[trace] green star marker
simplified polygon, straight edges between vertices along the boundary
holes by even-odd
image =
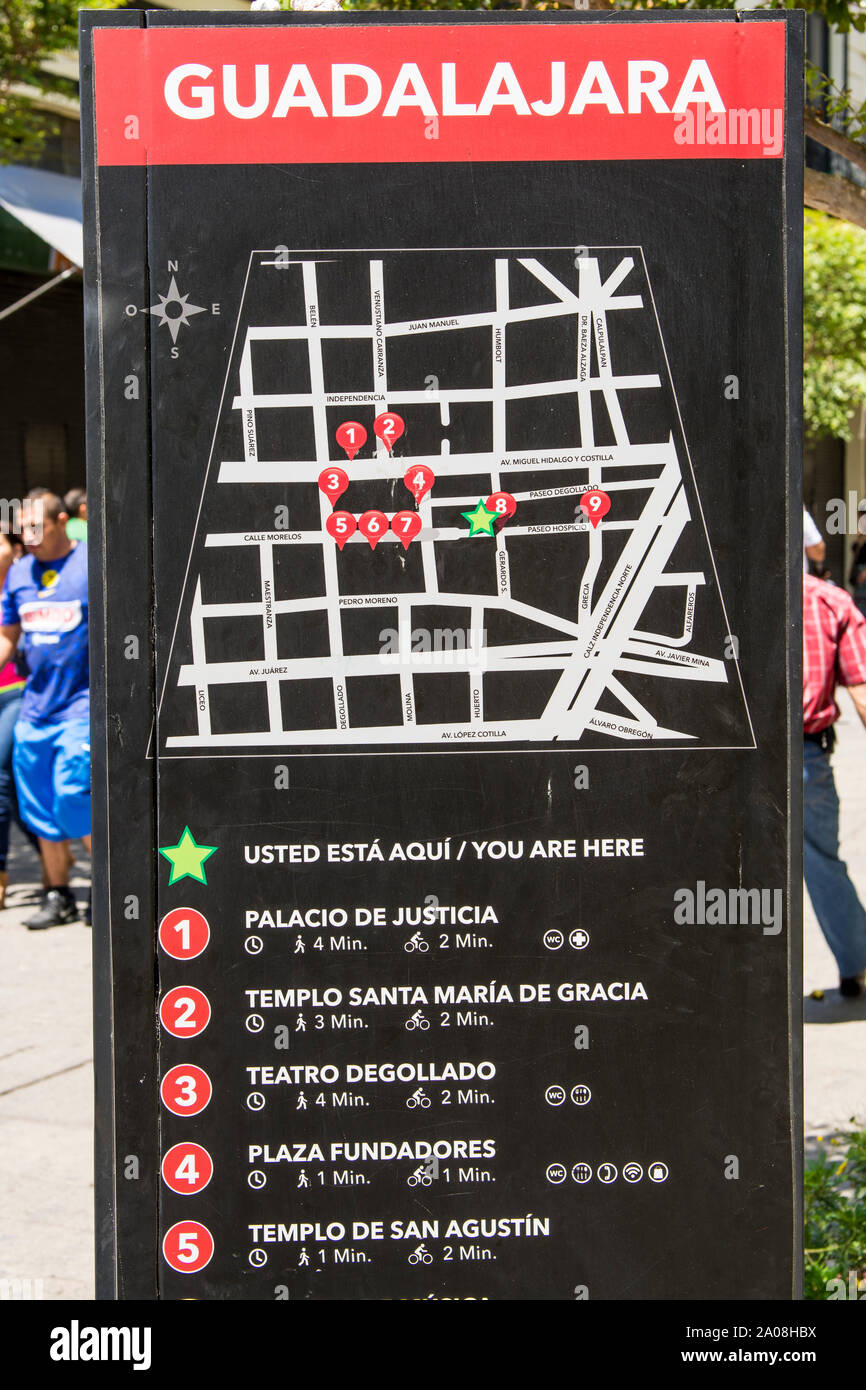
[[[461,513],[461,515],[470,522],[470,537],[477,535],[486,535],[495,536],[494,523],[502,518],[494,511],[489,511],[480,498],[477,507],[471,512]]]
[[[187,825],[177,844],[159,848],[159,853],[169,860],[172,866],[169,887],[183,877],[190,877],[202,883],[207,884],[203,863],[217,850],[216,846],[198,845]]]

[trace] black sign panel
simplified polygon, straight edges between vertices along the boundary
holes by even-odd
[[[92,601],[99,737],[96,769],[101,1293],[172,1299],[698,1299],[794,1297],[798,1286],[798,1041],[790,1020],[799,989],[799,659],[789,617],[800,576],[797,289],[802,141],[795,101],[802,61],[801,17],[528,15],[190,16],[130,13],[84,17],[89,124],[91,490],[97,494]]]

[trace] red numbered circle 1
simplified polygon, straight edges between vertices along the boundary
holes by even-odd
[[[168,912],[161,920],[158,933],[160,946],[171,957],[181,960],[189,960],[201,954],[209,944],[210,930],[207,920],[200,912],[188,907],[179,907]]]
[[[213,1162],[207,1150],[200,1145],[186,1141],[174,1145],[164,1156],[161,1169],[164,1182],[173,1192],[183,1195],[191,1195],[202,1191],[209,1183],[213,1173]]]
[[[160,1005],[159,1014],[162,1025],[169,1033],[176,1037],[191,1037],[203,1032],[210,1021],[211,1009],[207,996],[195,987],[177,986],[166,993]]]
[[[205,1268],[212,1258],[214,1251],[214,1240],[208,1228],[196,1221],[177,1222],[167,1231],[162,1244],[163,1255],[167,1263],[175,1270],[181,1273],[196,1273]]]
[[[177,1115],[194,1115],[204,1110],[211,1099],[212,1089],[210,1078],[202,1068],[187,1064],[178,1064],[170,1069],[163,1078],[160,1089],[161,1098],[167,1109]]]

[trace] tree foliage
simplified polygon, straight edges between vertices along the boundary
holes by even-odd
[[[77,83],[44,71],[43,64],[48,58],[64,50],[74,50],[77,44],[78,12],[81,8],[115,9],[123,0],[4,0],[0,9],[0,162],[28,162],[37,157],[47,136],[54,132],[55,124],[38,104],[40,93],[76,98]]]
[[[804,243],[804,419],[807,436],[813,439],[827,434],[842,438],[850,437],[850,417],[866,396],[866,231],[809,209],[805,212]]]

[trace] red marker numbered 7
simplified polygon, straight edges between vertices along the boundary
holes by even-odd
[[[163,1078],[160,1089],[162,1101],[168,1110],[177,1115],[192,1115],[200,1113],[205,1109],[211,1099],[212,1089],[210,1078],[202,1068],[187,1064],[178,1064],[170,1069]]]

